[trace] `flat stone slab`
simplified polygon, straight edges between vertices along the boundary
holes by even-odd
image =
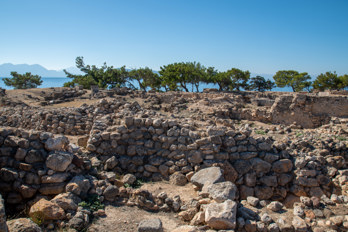
[[[153,219],[147,219],[140,222],[138,228],[138,232],[163,232],[163,229],[161,220],[157,218]]]
[[[222,171],[220,167],[208,167],[210,168],[206,168],[199,171],[192,176],[191,181],[192,183],[200,188],[202,188],[204,184],[209,183],[213,184],[224,181],[224,179]]]

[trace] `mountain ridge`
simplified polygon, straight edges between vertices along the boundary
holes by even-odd
[[[50,70],[38,64],[30,64],[32,65],[26,64],[22,64],[2,63],[4,64],[0,64],[0,77],[11,77],[10,73],[14,71],[23,74],[27,72],[31,72],[34,75],[38,75],[42,77],[66,77],[65,73],[61,70]],[[75,67],[68,67],[70,68],[66,68],[66,70],[75,74],[80,74],[81,72]]]

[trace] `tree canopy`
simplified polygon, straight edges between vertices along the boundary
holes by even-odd
[[[217,85],[220,91],[238,91],[245,90],[264,91],[271,90],[276,86],[281,88],[286,87],[291,87],[294,92],[306,90],[310,92],[312,88],[320,90],[331,89],[347,89],[348,85],[348,74],[339,76],[334,72],[327,72],[318,76],[312,84],[310,75],[306,72],[301,73],[293,70],[280,70],[273,76],[274,82],[267,80],[262,76],[258,76],[250,78],[250,72],[235,68],[224,71],[219,71],[214,67],[206,67],[198,62],[179,62],[161,66],[158,73],[147,67],[127,70],[125,66],[118,68],[104,64],[101,68],[94,65],[86,65],[83,60],[83,57],[76,57],[76,66],[84,74],[80,75],[75,75],[64,70],[67,76],[73,80],[64,84],[64,86],[70,86],[81,85],[85,88],[89,88],[93,85],[97,85],[101,88],[128,87],[136,89],[136,85],[142,91],[154,90],[159,91],[174,91],[199,92],[201,83]]]
[[[199,83],[207,81],[208,77],[207,69],[202,65],[198,62],[182,62],[180,63],[174,63],[162,66],[159,72],[161,76],[162,86],[167,90],[171,90],[173,91],[182,89],[189,93],[189,85],[191,85],[193,93],[194,87],[198,93],[199,91]]]
[[[250,79],[250,83],[248,87],[246,88],[249,90],[251,90],[263,92],[267,90],[272,90],[273,87],[274,89],[275,83],[269,80],[266,80],[264,77],[260,76],[255,76],[257,77],[253,77]]]
[[[12,78],[3,78],[4,84],[7,86],[11,86],[15,88],[16,89],[20,89],[37,88],[38,85],[39,87],[42,83],[41,77],[37,75],[33,75],[29,72],[28,72],[24,74],[19,74],[16,72],[11,72],[11,74]]]
[[[102,67],[99,68],[94,65],[85,65],[82,57],[76,57],[76,67],[80,69],[80,71],[84,73],[84,75],[77,75],[70,73],[67,70],[63,70],[68,77],[73,79],[72,81],[64,84],[64,86],[68,86],[81,85],[85,88],[89,88],[93,85],[97,85],[101,88],[106,88],[123,87],[129,84],[129,86],[134,87],[129,80],[127,71],[124,66],[118,69],[113,68],[113,66],[107,66],[105,62]]]
[[[230,90],[234,90],[240,91],[240,88],[244,88],[245,89],[248,85],[248,81],[250,77],[250,72],[248,71],[243,71],[234,67],[226,72],[227,77],[230,79]]]
[[[274,81],[275,79],[275,84],[279,87],[287,87],[285,86],[291,87],[294,92],[298,92],[301,91],[306,88],[307,89],[311,86],[311,82],[309,80],[312,78],[306,72],[300,73],[296,71],[292,70],[281,70],[276,73],[273,77]]]
[[[348,87],[348,75],[339,76],[335,73],[337,72],[325,72],[327,73],[323,73],[317,76],[316,80],[313,83],[313,88],[318,90],[323,91],[327,89],[333,90],[334,89],[338,90],[341,89]]]
[[[158,74],[154,72],[153,71],[153,70],[147,67],[144,68],[134,69],[130,71],[129,72],[129,78],[138,82],[140,90],[147,91],[147,88],[151,87],[150,88],[155,90],[159,90],[161,85],[161,81]]]

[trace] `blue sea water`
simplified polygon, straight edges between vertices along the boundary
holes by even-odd
[[[71,81],[71,79],[66,77],[42,77],[43,82],[42,85],[39,86],[39,88],[43,88],[58,87],[63,87],[64,83],[70,81]],[[0,77],[0,87],[6,89],[12,89],[14,88],[5,85],[2,79],[4,78]]]
[[[62,87],[63,86],[65,82],[71,81],[71,79],[66,77],[42,77],[43,83],[38,87],[41,88],[60,87]],[[199,87],[199,91],[202,92],[204,88],[218,88],[218,86],[213,84],[205,84],[201,83]],[[276,88],[272,89],[272,91],[287,92],[292,92],[292,89],[288,87],[284,87],[286,88]],[[0,77],[0,87],[6,89],[13,89],[12,87],[6,86],[2,80],[4,78]],[[133,83],[135,87],[139,87],[137,83]],[[187,88],[191,91],[192,89],[191,85]]]

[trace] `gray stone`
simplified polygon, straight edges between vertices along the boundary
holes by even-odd
[[[31,220],[27,218],[17,218],[19,219],[15,219],[7,221],[7,225],[10,232],[42,232],[42,229],[35,223]],[[7,231],[7,228],[6,230],[2,230],[0,229],[1,232]]]
[[[259,199],[255,197],[251,196],[248,196],[247,198],[247,202],[252,206],[256,207],[259,203]]]
[[[111,202],[114,201],[119,192],[119,190],[116,186],[112,185],[110,185],[104,190],[103,194],[106,200]]]
[[[66,192],[71,192],[77,195],[86,195],[88,191],[91,186],[89,179],[88,179],[81,175],[77,176],[75,176],[66,186]]]
[[[200,170],[191,177],[191,181],[192,183],[200,188],[204,187],[203,186],[206,182],[210,182],[212,184],[224,181],[224,176],[223,178],[222,170],[218,167],[211,167]]]
[[[239,173],[237,174],[243,175],[251,170],[252,167],[251,166],[250,162],[246,160],[237,160],[233,165],[234,169]]]
[[[46,161],[46,166],[51,169],[55,171],[64,172],[71,163],[73,159],[73,155],[70,153],[58,151],[51,153],[48,157]]]
[[[283,208],[283,204],[277,201],[274,201],[270,203],[267,207],[267,209],[271,210],[275,212],[277,212],[279,211]]]
[[[67,179],[68,175],[67,173],[56,173],[52,175],[51,176],[47,175],[41,177],[41,183],[59,183],[63,182]]]
[[[214,203],[207,205],[207,207],[205,213],[205,221],[208,226],[214,229],[220,229],[218,230],[227,229],[233,229],[237,226],[236,225],[237,203],[233,201],[229,200],[224,201],[226,202],[220,203]]]
[[[220,203],[225,201],[228,200],[228,199],[233,201],[238,195],[238,190],[235,184],[231,183],[233,182],[225,181],[227,182],[223,182],[212,184],[207,187],[207,191],[210,195],[210,197],[214,199],[216,202]]]
[[[9,168],[1,168],[0,173],[0,177],[2,181],[11,182],[16,181],[19,176],[17,171],[13,169]]]
[[[46,150],[51,151],[55,150],[56,151],[61,151],[65,149],[69,143],[69,141],[67,137],[63,136],[58,136],[54,138],[50,138],[45,142],[45,146]]]
[[[305,213],[304,212],[303,208],[302,207],[297,205],[298,206],[294,206],[293,213],[295,216],[303,217]]]
[[[272,223],[267,227],[269,228],[267,228],[269,232],[279,232],[280,231],[279,227],[276,223]]]
[[[282,159],[280,160],[279,160],[273,163],[272,168],[273,171],[279,173],[283,173],[290,172],[292,169],[293,165],[291,161],[292,160],[286,159]]]
[[[186,176],[179,172],[176,172],[174,173],[170,176],[170,183],[174,185],[183,186],[189,181],[187,180]]]
[[[138,232],[162,232],[163,230],[163,228],[161,220],[157,218],[153,219],[146,219],[140,222],[138,228]]]
[[[267,186],[256,186],[255,189],[255,196],[260,199],[262,200],[266,200],[271,198],[273,196],[273,192],[272,188],[271,188]]]
[[[263,159],[258,158],[255,158],[251,159],[252,170],[253,169],[257,174],[262,173],[268,173],[270,170],[272,166],[272,165],[267,162],[262,160]]]
[[[44,195],[55,195],[59,194],[63,192],[65,187],[65,183],[52,183],[50,184],[41,184],[40,189],[39,187],[39,192]]]
[[[126,184],[132,185],[136,180],[136,176],[132,174],[125,174],[127,175],[123,176],[122,181],[125,185]]]
[[[54,197],[51,201],[51,202],[55,203],[65,210],[71,210],[76,211],[78,207],[78,205],[81,201],[81,199],[77,196],[72,193],[63,193]]]
[[[298,216],[294,216],[292,222],[292,224],[296,231],[308,231],[307,229],[307,225],[304,219],[303,219]]]

